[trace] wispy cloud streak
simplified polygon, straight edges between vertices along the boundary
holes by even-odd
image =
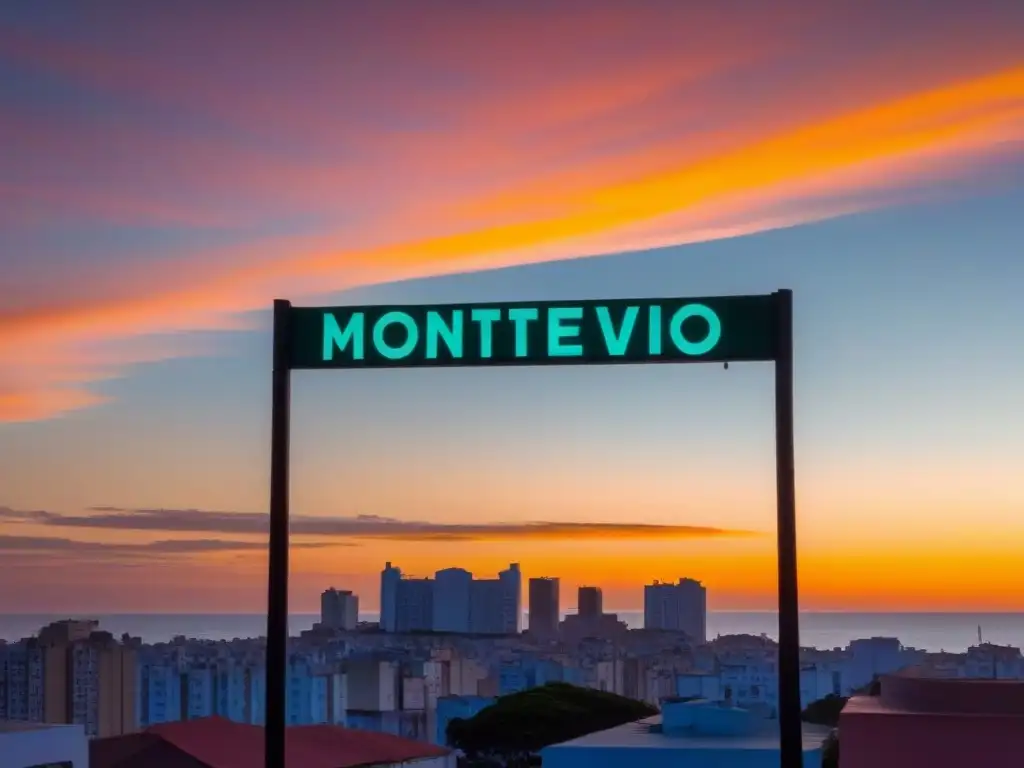
[[[351,517],[324,517],[292,515],[291,532],[295,535],[306,536],[405,541],[459,541],[618,539],[675,539],[758,535],[753,532],[701,526],[542,521],[521,523],[449,524],[402,520],[374,515],[362,515]],[[114,507],[95,507],[86,515],[69,515],[42,510],[20,511],[0,506],[0,523],[5,521],[69,528],[228,534],[265,534],[269,528],[267,514],[184,509],[126,509]]]
[[[266,551],[266,542],[224,540],[220,539],[185,539],[159,540],[142,544],[115,543],[84,541],[62,538],[12,535],[1,534],[0,539],[0,551],[24,555],[32,553],[47,554],[73,553],[77,555],[88,555],[142,557],[168,555],[187,555],[220,552]],[[292,545],[300,549],[319,548],[340,545],[332,542],[322,543],[298,542]]]
[[[429,12],[383,3],[356,10],[230,16],[231,41],[220,38],[222,10],[188,2],[173,14],[146,2],[114,17],[101,12],[89,39],[0,19],[0,57],[28,78],[56,78],[71,98],[47,91],[35,100],[0,99],[0,143],[11,148],[0,190],[0,223],[15,247],[0,247],[4,294],[18,297],[0,316],[0,421],[35,420],[101,402],[92,384],[144,360],[191,353],[173,341],[156,352],[119,342],[148,334],[239,327],[238,313],[264,307],[276,295],[307,296],[378,282],[733,236],[902,202],[925,173],[969,174],[972,160],[1012,148],[1024,135],[1024,35],[1019,4],[987,2],[985,13],[914,1],[894,9],[882,3],[828,5],[808,13],[806,3],[781,3],[737,26],[732,3],[586,3],[586,24],[578,23],[582,5],[527,3],[484,13],[459,4],[435,3]],[[70,263],[86,264],[67,290],[47,290],[48,276]],[[67,243],[83,236],[91,243],[86,256]],[[268,39],[280,44],[272,61],[264,55]]]

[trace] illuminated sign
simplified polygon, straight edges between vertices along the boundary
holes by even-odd
[[[435,305],[318,307],[291,307],[288,322],[290,367],[295,369],[594,364],[774,360],[775,356],[775,304],[773,295],[721,297]]]
[[[332,369],[536,365],[576,365],[771,361],[774,367],[778,590],[779,604],[778,680],[779,762],[787,768],[802,766],[801,669],[795,499],[793,371],[793,293],[788,289],[766,295],[652,299],[387,306],[296,307],[283,298],[274,301],[270,495],[264,766],[278,768],[285,763],[286,699],[289,638],[289,451],[291,420],[291,370],[296,369]]]

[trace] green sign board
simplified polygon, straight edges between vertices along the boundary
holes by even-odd
[[[296,307],[289,309],[289,360],[292,369],[604,364],[764,361],[775,360],[775,295],[721,297],[391,306]]]

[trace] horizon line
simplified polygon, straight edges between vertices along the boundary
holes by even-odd
[[[0,617],[20,616],[25,617],[50,617],[61,616],[70,619],[86,620],[94,616],[112,617],[120,616],[265,616],[267,611],[194,611],[190,612],[172,611],[165,612],[159,611],[87,611],[78,613],[61,611],[33,612],[0,612]],[[900,615],[1024,615],[1024,608],[1005,610],[868,610],[846,609],[800,609],[799,614]],[[706,614],[777,614],[779,609],[707,609]],[[604,614],[645,613],[642,608],[604,610]],[[288,616],[318,616],[320,611],[290,611]],[[361,616],[374,615],[379,616],[379,611],[360,612]],[[578,608],[570,611],[559,611],[563,614],[577,614]],[[528,615],[529,611],[524,609],[523,614]]]

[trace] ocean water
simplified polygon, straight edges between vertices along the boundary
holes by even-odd
[[[978,642],[979,626],[985,642],[1024,648],[1024,613],[880,613],[808,612],[801,615],[801,644],[822,649],[845,647],[851,640],[879,636],[899,638],[904,645],[934,651],[962,652]],[[177,635],[195,638],[222,640],[262,636],[265,631],[265,616],[261,614],[112,614],[74,616],[99,620],[101,628],[117,636],[128,633],[150,643],[167,641]],[[769,612],[711,611],[708,615],[708,634],[711,639],[719,634],[747,634],[777,637],[777,613]],[[0,640],[14,641],[32,635],[49,622],[70,617],[65,615],[19,614],[0,616]],[[290,617],[290,628],[293,635],[309,628],[319,619],[316,614],[295,614]],[[642,627],[642,612],[622,611],[618,615],[632,627]],[[377,621],[377,613],[360,614],[361,621]]]

